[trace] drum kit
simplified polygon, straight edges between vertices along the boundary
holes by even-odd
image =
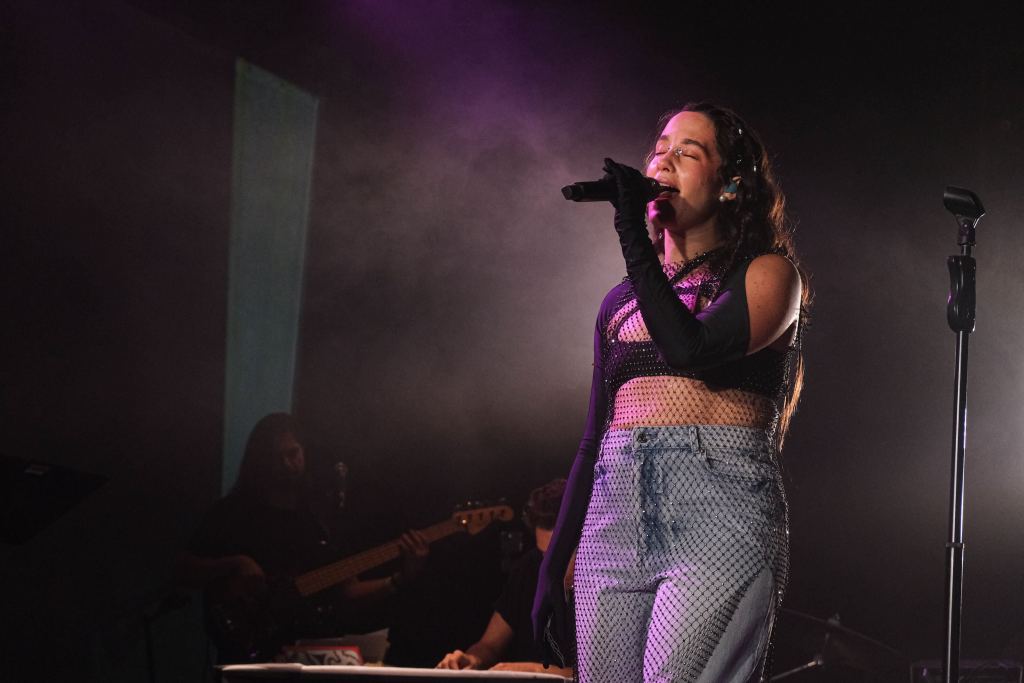
[[[910,660],[898,650],[842,625],[838,615],[823,619],[790,609],[782,609],[776,622],[774,666],[769,681],[783,681],[798,683],[802,681],[857,682],[867,681],[885,683],[892,681],[903,683],[907,680]]]

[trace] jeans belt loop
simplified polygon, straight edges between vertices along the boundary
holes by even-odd
[[[690,425],[692,443],[697,453],[703,453],[704,449],[701,437],[700,428],[695,425]]]

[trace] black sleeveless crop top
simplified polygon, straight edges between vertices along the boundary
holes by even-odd
[[[634,284],[628,276],[605,296],[597,318],[594,341],[594,372],[587,423],[580,450],[595,450],[600,434],[612,422],[616,394],[622,386],[634,378],[664,376],[687,377],[702,381],[712,389],[739,389],[772,399],[778,410],[788,389],[791,368],[797,349],[795,345],[785,353],[766,348],[752,354],[746,355],[750,335],[745,282],[748,268],[754,257],[744,259],[723,276],[713,270],[695,286],[685,278],[704,262],[702,256],[690,262],[657,265],[662,272],[655,275],[663,282],[667,279],[672,297],[686,305],[686,320],[674,322],[677,331],[682,321],[686,334],[674,334],[655,341],[655,326],[665,317],[662,311],[650,309],[637,297]],[[697,300],[709,301],[697,315],[689,313]],[[641,315],[651,332],[635,334]]]
[[[776,400],[781,399],[787,388],[792,352],[779,352],[766,348],[754,353],[716,364],[674,367],[667,362],[651,337],[635,340],[623,339],[624,328],[639,315],[635,291],[629,279],[625,279],[607,295],[599,315],[598,328],[601,333],[600,359],[594,359],[602,366],[605,392],[612,401],[619,388],[634,377],[674,376],[698,379],[715,389],[737,389],[751,392]],[[696,285],[683,281],[701,263],[665,264],[663,268],[670,284],[680,299],[692,310],[694,301],[707,300],[712,303],[726,298],[736,310],[733,323],[738,326],[737,334],[749,340],[749,322],[746,309],[745,278],[751,259],[747,259],[733,269],[724,280],[713,273]],[[703,315],[699,313],[695,316],[699,321]]]

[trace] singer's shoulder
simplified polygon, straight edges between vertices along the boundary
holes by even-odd
[[[622,304],[624,295],[628,292],[630,286],[628,280],[624,278],[612,287],[604,297],[598,311],[598,322],[607,322],[615,312],[616,308]]]
[[[800,274],[794,262],[784,255],[775,253],[760,254],[751,260],[746,270],[746,280],[748,287],[754,283],[761,283],[790,288],[800,286]]]
[[[600,309],[602,311],[612,308],[621,303],[622,298],[630,289],[630,282],[625,278],[613,286],[607,293],[602,301]]]
[[[764,254],[751,261],[746,273],[744,283],[749,310],[769,311],[769,317],[789,319],[800,308],[802,285],[800,274],[795,264],[785,256],[777,254]]]

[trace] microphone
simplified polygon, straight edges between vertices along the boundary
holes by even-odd
[[[333,466],[333,470],[335,478],[333,495],[334,493],[336,509],[341,510],[345,505],[347,496],[348,476],[348,467],[344,462],[338,461]]]
[[[561,189],[564,199],[579,202],[611,201],[617,197],[617,190],[613,180],[607,178],[595,181],[576,182]],[[677,193],[678,189],[659,184],[656,180],[647,177],[648,185],[648,195],[645,200],[650,201],[662,193],[667,192]]]

